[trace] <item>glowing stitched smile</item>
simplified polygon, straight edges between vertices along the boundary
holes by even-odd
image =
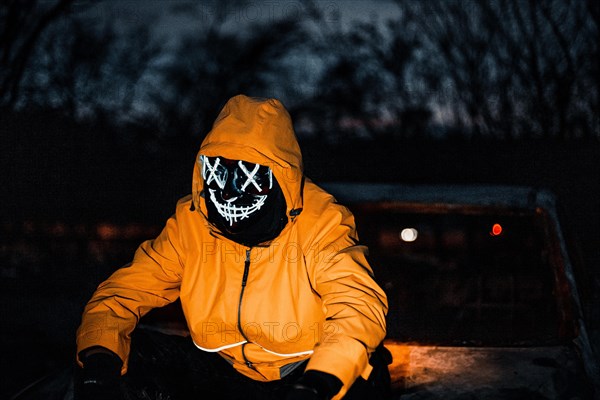
[[[266,201],[267,195],[255,196],[253,204],[246,206],[237,206],[231,203],[237,199],[237,197],[233,198],[228,201],[222,202],[218,202],[215,189],[209,189],[210,195],[210,199],[215,206],[218,213],[231,225],[239,220],[242,220],[249,217],[253,213],[259,210]]]

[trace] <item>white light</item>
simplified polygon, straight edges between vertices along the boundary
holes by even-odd
[[[416,229],[412,228],[406,228],[401,231],[400,236],[401,239],[406,242],[412,242],[416,240],[418,236],[418,232]]]

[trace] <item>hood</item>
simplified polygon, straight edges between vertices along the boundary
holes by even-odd
[[[282,189],[286,202],[288,219],[292,219],[302,211],[302,191],[303,171],[302,156],[289,113],[278,100],[254,98],[238,95],[228,101],[216,119],[211,130],[202,143],[194,166],[192,188],[192,205],[206,216],[207,212],[203,192],[203,180],[201,174],[202,169],[200,155],[212,157],[220,156],[225,158],[244,161],[269,166]]]

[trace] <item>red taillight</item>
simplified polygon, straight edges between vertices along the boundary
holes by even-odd
[[[495,236],[497,236],[501,234],[503,230],[502,226],[500,224],[496,223],[497,224],[493,224],[490,234],[490,235]]]

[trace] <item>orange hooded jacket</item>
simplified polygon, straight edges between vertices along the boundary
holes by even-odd
[[[289,115],[281,103],[274,99],[260,100],[240,95],[230,99],[221,112],[201,146],[199,154],[237,159],[269,166],[281,187],[287,204],[288,223],[276,239],[252,248],[246,248],[225,238],[208,222],[201,173],[200,156],[194,166],[192,195],[180,200],[173,215],[157,238],[143,243],[138,249],[131,264],[118,270],[100,285],[87,305],[77,335],[78,352],[93,346],[103,346],[120,356],[124,363],[122,373],[126,372],[131,334],[140,318],[152,308],[163,306],[180,298],[191,336],[197,347],[205,351],[218,352],[240,372],[254,379],[266,381],[279,379],[287,366],[310,357],[306,370],[322,371],[336,376],[345,384],[336,398],[341,397],[358,376],[368,377],[371,369],[367,358],[385,336],[386,295],[373,280],[371,268],[365,258],[366,248],[359,245],[353,215],[330,195],[303,176],[302,158]]]

